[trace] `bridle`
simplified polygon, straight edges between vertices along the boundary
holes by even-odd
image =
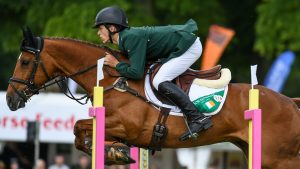
[[[45,89],[50,86],[54,84],[58,84],[59,88],[63,89],[63,87],[59,82],[65,81],[69,78],[76,76],[89,71],[95,68],[96,68],[97,65],[95,64],[68,76],[63,77],[57,81],[56,77],[50,77],[46,70],[45,66],[40,57],[40,53],[42,52],[43,46],[43,38],[41,37],[36,37],[37,44],[37,48],[30,47],[24,45],[24,40],[22,43],[20,49],[23,52],[29,52],[34,54],[35,56],[34,65],[28,80],[25,80],[13,77],[10,78],[9,83],[18,96],[22,98],[24,102],[28,101],[32,95],[39,94],[40,89]],[[34,79],[39,65],[41,65],[43,71],[46,76],[47,80],[45,84],[40,87],[39,87],[34,83]],[[85,104],[87,103],[90,96],[87,94],[79,98],[75,98],[75,97],[70,91],[68,87],[67,88],[67,92],[64,92],[65,95],[81,104]],[[19,83],[25,85],[26,87],[24,90],[20,91],[15,87],[14,83]],[[82,99],[86,99],[85,102],[80,102],[80,100],[84,100]],[[69,95],[66,93],[69,92]]]
[[[34,79],[39,65],[41,65],[43,71],[46,76],[47,80],[48,81],[52,80],[51,79],[48,74],[44,65],[40,58],[40,54],[43,48],[43,39],[40,37],[36,37],[37,43],[37,48],[35,48],[27,46],[24,45],[24,40],[22,43],[20,49],[23,52],[29,52],[34,54],[35,56],[34,65],[33,63],[33,68],[30,75],[28,80],[25,80],[17,78],[11,77],[9,81],[9,83],[12,87],[15,92],[26,102],[27,102],[30,97],[35,94],[38,94],[40,89],[34,82]],[[26,86],[26,88],[22,91],[17,90],[13,82],[22,84]]]

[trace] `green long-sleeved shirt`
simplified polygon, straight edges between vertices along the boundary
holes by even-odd
[[[183,25],[155,26],[157,27],[131,27],[124,30],[119,33],[119,49],[123,52],[127,54],[129,60],[129,64],[124,62],[117,63],[116,69],[122,76],[127,77],[133,79],[140,79],[143,77],[144,73],[145,64],[147,60],[154,60],[161,59],[165,62],[173,58],[177,57],[181,55],[193,44],[197,37],[192,33],[198,29],[195,21],[191,19]]]

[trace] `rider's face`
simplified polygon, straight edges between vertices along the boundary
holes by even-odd
[[[109,33],[105,26],[104,25],[100,25],[98,30],[97,35],[99,36],[103,43],[105,43],[109,41]]]

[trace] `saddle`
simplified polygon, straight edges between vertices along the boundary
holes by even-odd
[[[206,70],[197,70],[189,69],[179,76],[172,81],[187,94],[189,93],[189,90],[192,84],[194,79],[198,78],[201,79],[212,80],[216,80],[220,78],[221,76],[221,65],[217,65],[210,69]],[[148,73],[150,74],[151,87],[156,97],[164,103],[172,105],[175,105],[169,101],[170,100],[166,98],[160,94],[159,93],[154,87],[152,82],[155,76],[159,70],[162,65],[160,64],[156,64],[150,68]]]

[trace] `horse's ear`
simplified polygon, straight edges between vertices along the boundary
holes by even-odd
[[[24,40],[26,43],[26,45],[30,46],[34,46],[34,36],[31,31],[29,27],[27,26],[25,26],[22,28]]]

